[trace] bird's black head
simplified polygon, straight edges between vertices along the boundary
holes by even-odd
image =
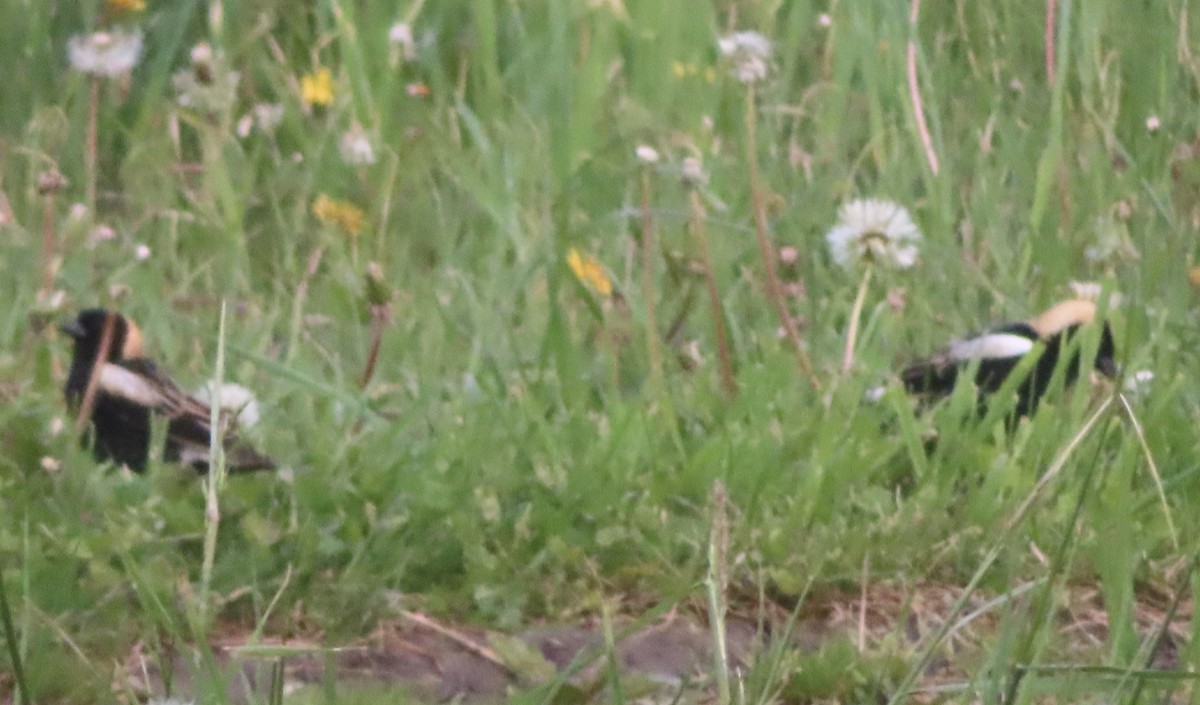
[[[84,310],[73,320],[61,326],[62,332],[71,337],[74,342],[76,364],[82,363],[89,365],[94,360],[104,336],[105,327],[111,316],[111,337],[109,342],[107,358],[111,361],[138,357],[142,356],[142,337],[140,331],[134,323],[120,314],[99,308]]]

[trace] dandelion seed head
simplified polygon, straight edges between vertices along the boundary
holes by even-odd
[[[201,42],[193,47],[190,53],[191,67],[176,73],[172,78],[178,104],[184,107],[215,115],[223,114],[232,109],[237,99],[237,90],[240,80],[240,72],[231,70],[223,54],[214,50],[207,42]]]
[[[734,75],[738,81],[747,84],[756,83],[766,78],[772,51],[772,44],[765,36],[757,32],[749,31],[734,33],[718,39],[718,48],[722,56],[732,62]]]
[[[367,166],[376,163],[376,157],[371,139],[365,130],[356,121],[339,139],[339,153],[344,163],[355,166]]]
[[[195,396],[207,404],[211,404],[214,397],[218,397],[221,410],[229,413],[234,414],[238,428],[247,429],[256,425],[260,417],[259,403],[251,390],[239,384],[226,382],[217,387],[214,381],[210,380],[196,390]],[[219,394],[214,394],[214,390],[219,390]]]
[[[844,267],[850,267],[860,263],[877,264],[907,269],[916,263],[922,236],[906,209],[893,202],[877,199],[859,199],[844,204],[838,212],[839,221],[825,236],[835,262]]]
[[[142,35],[140,31],[113,30],[96,32],[88,35],[75,35],[68,40],[68,59],[73,68],[84,73],[105,77],[114,77],[127,73],[136,65],[142,51]]]

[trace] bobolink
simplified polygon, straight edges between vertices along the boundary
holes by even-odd
[[[1060,358],[1077,332],[1095,321],[1096,305],[1085,300],[1069,300],[1060,303],[1027,322],[1006,324],[974,337],[956,341],[926,359],[912,363],[900,372],[901,381],[910,393],[943,397],[951,392],[960,374],[977,361],[978,365],[974,380],[976,387],[985,395],[997,391],[1025,356],[1033,352],[1037,343],[1042,343],[1044,348],[1023,382],[1017,387],[1018,399],[1015,411],[1020,417],[1032,413],[1046,391]],[[1102,327],[1094,365],[1097,370],[1111,378],[1116,376],[1115,349],[1111,330],[1106,321]],[[1077,379],[1080,369],[1080,352],[1077,347],[1067,353],[1071,356],[1065,364],[1064,381],[1068,386]]]
[[[145,471],[151,440],[151,413],[163,416],[169,420],[163,460],[188,465],[201,472],[207,472],[211,433],[209,405],[184,391],[152,361],[143,356],[142,335],[136,325],[125,316],[102,309],[87,309],[60,329],[74,341],[74,355],[64,391],[69,407],[77,412],[85,396],[96,364],[100,364],[91,416],[93,431],[93,455],[99,461],[112,460],[140,473]],[[228,471],[233,472],[274,469],[274,459],[259,453],[239,438],[231,418],[226,416],[223,438]],[[98,359],[105,336],[106,324],[109,328],[106,358]]]

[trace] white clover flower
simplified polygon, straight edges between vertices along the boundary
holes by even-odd
[[[144,244],[138,244],[135,249],[135,259],[140,262],[146,261],[153,255],[150,247]]]
[[[257,424],[260,417],[259,404],[253,392],[244,386],[233,383],[225,382],[219,388],[219,399],[221,410],[234,414],[238,428],[243,429],[251,428]],[[195,391],[196,398],[208,404],[212,404],[214,383],[210,380]]]
[[[376,163],[376,156],[369,135],[356,121],[341,137],[339,141],[339,152],[344,163],[356,166],[367,166]]]
[[[1161,127],[1161,119],[1156,115],[1150,115],[1145,122],[1145,127],[1147,131],[1153,133],[1158,131]]]
[[[82,72],[98,76],[111,77],[121,75],[128,72],[137,64],[142,48],[142,35],[140,31],[129,32],[121,30],[95,32],[89,35],[75,35],[68,40],[68,57],[73,68]]]
[[[758,32],[749,31],[735,33],[718,39],[718,47],[721,55],[731,60],[733,64],[733,74],[742,83],[756,83],[766,78],[773,45],[767,38]]]
[[[825,235],[833,258],[839,265],[849,267],[860,262],[874,263],[903,268],[911,267],[915,264],[922,236],[905,208],[890,201],[874,199],[860,199],[844,204],[838,212],[839,222]]]
[[[635,155],[640,162],[647,164],[653,164],[658,162],[660,158],[658,151],[652,147],[647,145],[638,145],[635,150]]]

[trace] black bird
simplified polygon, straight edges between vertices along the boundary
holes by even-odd
[[[931,397],[945,396],[952,391],[960,373],[965,372],[972,363],[979,361],[973,382],[983,395],[997,391],[1025,356],[1033,352],[1037,343],[1044,344],[1041,354],[1017,389],[1018,399],[1015,411],[1018,416],[1032,414],[1045,391],[1064,351],[1080,329],[1095,322],[1096,308],[1094,303],[1084,300],[1068,300],[1058,304],[1029,321],[1003,325],[976,336],[951,342],[949,346],[925,359],[914,362],[901,371],[900,378],[908,392]],[[1094,367],[1111,379],[1117,375],[1113,337],[1108,322],[1103,322]],[[1079,349],[1075,347],[1065,365],[1064,382],[1070,386],[1078,377],[1081,365]]]
[[[85,397],[96,364],[102,365],[96,377],[96,389],[91,414],[93,454],[97,461],[112,460],[140,473],[145,471],[151,442],[151,414],[162,416],[169,422],[163,460],[188,465],[201,472],[207,472],[211,427],[210,406],[182,389],[152,361],[143,356],[142,334],[134,322],[121,314],[101,309],[87,309],[60,329],[74,341],[74,355],[64,391],[69,407],[77,413]],[[232,414],[222,414],[227,469],[231,472],[275,469],[274,459],[259,453],[239,438]],[[105,359],[99,358],[107,324],[110,329]]]

